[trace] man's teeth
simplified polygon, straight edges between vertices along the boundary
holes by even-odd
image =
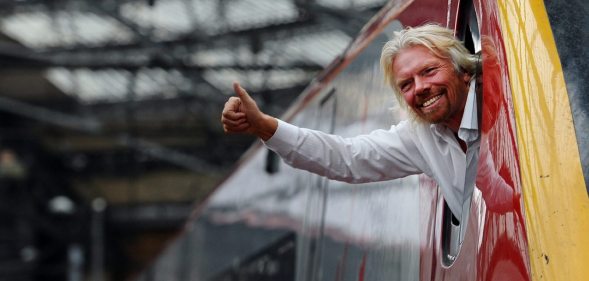
[[[425,107],[429,106],[441,98],[442,95],[438,95],[434,97],[433,97],[422,104],[422,107]]]

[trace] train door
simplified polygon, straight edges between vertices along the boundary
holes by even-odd
[[[329,180],[324,177],[312,174],[307,174],[309,186],[307,205],[305,212],[303,226],[303,234],[300,238],[300,242],[297,251],[299,254],[297,258],[297,275],[295,280],[299,281],[317,281],[322,280],[321,275],[321,261],[323,254],[323,247],[325,236],[325,226],[328,191]],[[326,93],[321,99],[316,110],[313,127],[320,131],[328,133],[333,133],[335,128],[335,117],[337,105],[336,89],[332,88],[325,91]]]
[[[419,184],[417,176],[379,183],[351,184],[333,181],[305,173],[303,177],[309,182],[309,189],[303,235],[299,236],[297,255],[297,281],[330,280],[346,281],[355,280],[417,280],[419,276]],[[376,37],[364,48],[352,57],[342,56],[346,66],[332,79],[326,85],[308,106],[304,115],[307,122],[304,126],[345,137],[352,137],[379,129],[387,129],[405,118],[383,77],[379,63],[381,48],[394,32],[403,28],[398,21],[394,21]]]

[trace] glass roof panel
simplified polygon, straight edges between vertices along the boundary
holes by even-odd
[[[79,12],[56,12],[50,15],[45,11],[36,11],[13,14],[0,19],[0,28],[3,33],[17,40],[26,46],[32,48],[40,48],[58,46],[66,46],[75,44],[98,45],[108,42],[115,42],[120,43],[129,42],[132,38],[132,34],[123,26],[111,18],[98,16],[96,14]]]
[[[296,21],[300,15],[294,0],[169,0],[156,2],[152,7],[146,1],[132,1],[120,4],[119,14],[108,14],[116,9],[105,4],[89,3],[66,6],[64,10],[50,11],[42,5],[21,9],[0,19],[0,27],[3,32],[31,49],[90,46],[98,47],[97,51],[75,53],[59,52],[51,58],[58,65],[67,65],[70,61],[75,66],[88,66],[88,69],[51,68],[46,71],[46,77],[60,89],[86,103],[127,99],[131,88],[136,91],[134,99],[176,96],[181,91],[188,93],[194,92],[194,85],[205,81],[219,90],[231,93],[231,81],[238,80],[250,83],[252,89],[275,89],[292,87],[309,80],[318,67],[325,67],[349,44],[351,37],[334,26],[314,26],[303,30],[294,28],[290,37],[281,36],[277,39],[260,37],[260,47],[253,51],[252,38],[246,36],[224,39],[212,49],[196,40],[188,45],[175,44],[158,45],[160,40],[174,40],[198,33],[204,36],[276,25]],[[374,6],[387,2],[382,0],[316,0],[319,5],[344,9]],[[141,63],[146,63],[146,69],[134,70]],[[195,74],[202,76],[197,79],[186,77]],[[101,51],[100,46],[115,46]],[[269,70],[260,70],[260,66],[266,67],[271,66]],[[156,65],[167,69],[153,69]],[[116,45],[124,45],[121,50]]]
[[[130,99],[139,100],[154,98],[167,98],[176,97],[183,90],[190,88],[190,80],[177,70],[151,69],[140,70],[135,76],[130,72],[123,70],[105,70],[99,71],[86,69],[72,70],[61,68],[52,68],[47,71],[46,76],[49,80],[65,93],[77,98],[81,103],[110,102],[122,101]],[[131,95],[130,88],[134,89]]]

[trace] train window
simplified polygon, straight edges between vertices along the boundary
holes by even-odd
[[[442,235],[442,261],[445,266],[450,266],[454,261],[459,251],[461,243],[460,238],[461,223],[454,215],[450,210],[446,202],[444,202],[443,216]]]
[[[459,253],[465,236],[470,210],[470,206],[472,195],[466,201],[462,202],[462,217],[458,218],[453,214],[445,201],[442,222],[442,263],[446,266],[451,266]],[[481,42],[477,18],[472,1],[463,1],[460,6],[458,14],[459,16],[456,28],[456,36],[463,41],[467,49],[474,54],[480,52],[481,48]],[[472,187],[466,187],[465,192],[472,192]]]
[[[459,19],[458,23],[456,27],[456,36],[463,41],[466,48],[473,54],[479,52],[481,49],[481,41],[480,34],[478,26],[478,22],[475,11],[473,6],[472,1],[463,1],[460,8],[459,15]]]
[[[481,39],[480,32],[478,26],[478,21],[474,9],[471,4],[469,11],[467,30],[471,31],[470,32],[469,40],[471,40],[473,45],[471,51],[472,53],[476,53],[481,51]]]

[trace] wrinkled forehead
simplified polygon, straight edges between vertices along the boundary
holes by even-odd
[[[445,49],[440,49],[439,46],[426,44],[426,42],[409,42],[399,49],[397,56],[403,52],[409,51],[413,49],[420,49],[427,50],[430,55],[437,57],[441,59],[450,59],[450,55],[449,50]]]
[[[415,45],[401,49],[392,60],[392,74],[396,81],[406,76],[410,76],[419,71],[423,68],[432,65],[437,65],[450,62],[448,58],[440,56],[427,47],[420,45]]]

